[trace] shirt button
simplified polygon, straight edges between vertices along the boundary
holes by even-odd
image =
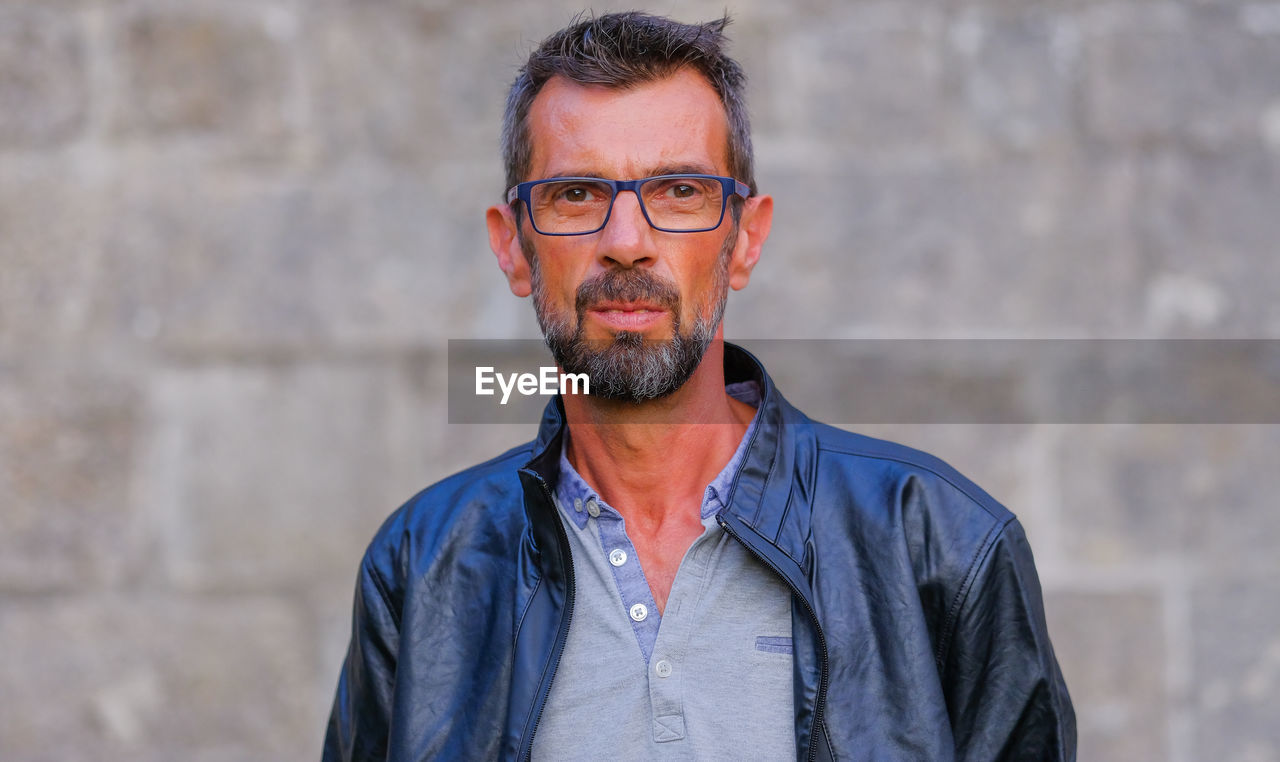
[[[624,564],[627,560],[627,555],[625,551],[621,549],[613,549],[609,555],[609,561],[613,566],[618,567]]]
[[[586,504],[586,510],[591,517],[596,518],[600,515],[600,509],[598,503],[594,498],[590,498]]]
[[[655,673],[661,678],[668,678],[672,673],[673,669],[671,664],[665,660],[659,660],[655,666]]]
[[[576,512],[581,512],[583,509],[583,502],[581,498],[574,498],[574,508]]]
[[[644,604],[637,603],[630,608],[630,617],[636,622],[640,622],[646,619],[648,613],[647,608]]]

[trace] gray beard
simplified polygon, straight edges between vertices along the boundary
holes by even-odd
[[[535,312],[546,342],[558,365],[567,373],[586,373],[590,380],[591,395],[606,399],[637,403],[666,397],[682,387],[699,365],[721,322],[727,302],[729,258],[737,238],[736,223],[722,245],[711,290],[714,307],[710,316],[704,317],[700,309],[688,333],[682,332],[680,296],[673,286],[644,269],[612,269],[585,282],[578,288],[574,315],[552,314],[536,256],[529,238],[522,237],[521,246],[530,264]],[[639,332],[620,331],[610,340],[588,340],[583,337],[585,311],[593,304],[603,300],[644,301],[661,305],[673,314],[673,333],[669,340],[645,340]]]

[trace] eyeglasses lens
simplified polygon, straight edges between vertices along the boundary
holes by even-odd
[[[688,231],[716,227],[723,210],[722,186],[717,179],[693,177],[660,177],[645,181],[639,188],[639,198],[653,226],[670,231]],[[537,227],[545,233],[564,234],[593,232],[603,226],[610,211],[612,192],[610,184],[586,180],[565,180],[538,184],[531,189],[531,212]]]

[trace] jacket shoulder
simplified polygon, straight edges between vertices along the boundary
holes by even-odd
[[[459,537],[491,536],[491,532],[477,532],[481,524],[486,529],[518,533],[523,525],[523,494],[518,472],[532,457],[533,443],[529,441],[489,460],[455,473],[423,489],[390,514],[374,535],[365,552],[364,564],[367,571],[371,564],[384,574],[399,572],[396,576],[403,576],[407,565],[417,566],[436,557],[443,546]]]
[[[941,459],[929,453],[897,443],[860,434],[825,424],[814,423],[816,446],[821,458],[839,460],[853,479],[874,478],[899,490],[912,487],[926,490],[942,501],[937,506],[953,514],[957,513],[980,523],[992,522],[1001,526],[1015,519],[1013,513],[978,485]]]
[[[844,537],[851,537],[863,563],[880,569],[882,582],[892,578],[913,588],[919,599],[935,659],[942,664],[965,606],[986,597],[984,590],[992,587],[991,569],[1000,555],[1016,549],[1021,564],[1032,565],[1017,518],[984,490],[937,457],[913,448],[818,424],[820,507],[815,510],[814,525],[840,526]]]
[[[945,630],[954,619],[957,604],[964,599],[985,562],[1007,533],[1022,531],[1014,515],[988,493],[939,458],[909,447],[820,424],[817,428],[817,486],[813,520],[814,526],[841,527],[843,536],[854,538],[860,553],[896,568],[907,567],[927,609],[937,617],[934,633]]]

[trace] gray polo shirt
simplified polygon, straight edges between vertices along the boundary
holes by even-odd
[[[724,507],[757,423],[753,420],[731,461],[707,487],[700,509],[704,531],[683,556],[663,615],[659,613],[621,515],[588,486],[561,451],[560,477],[554,495],[568,534],[575,576],[575,605],[567,640],[534,740],[533,757],[540,760],[606,759],[789,759],[795,756],[792,680],[791,594],[785,583],[720,528],[714,516]],[[760,389],[752,381],[725,388],[734,397],[758,407]]]

